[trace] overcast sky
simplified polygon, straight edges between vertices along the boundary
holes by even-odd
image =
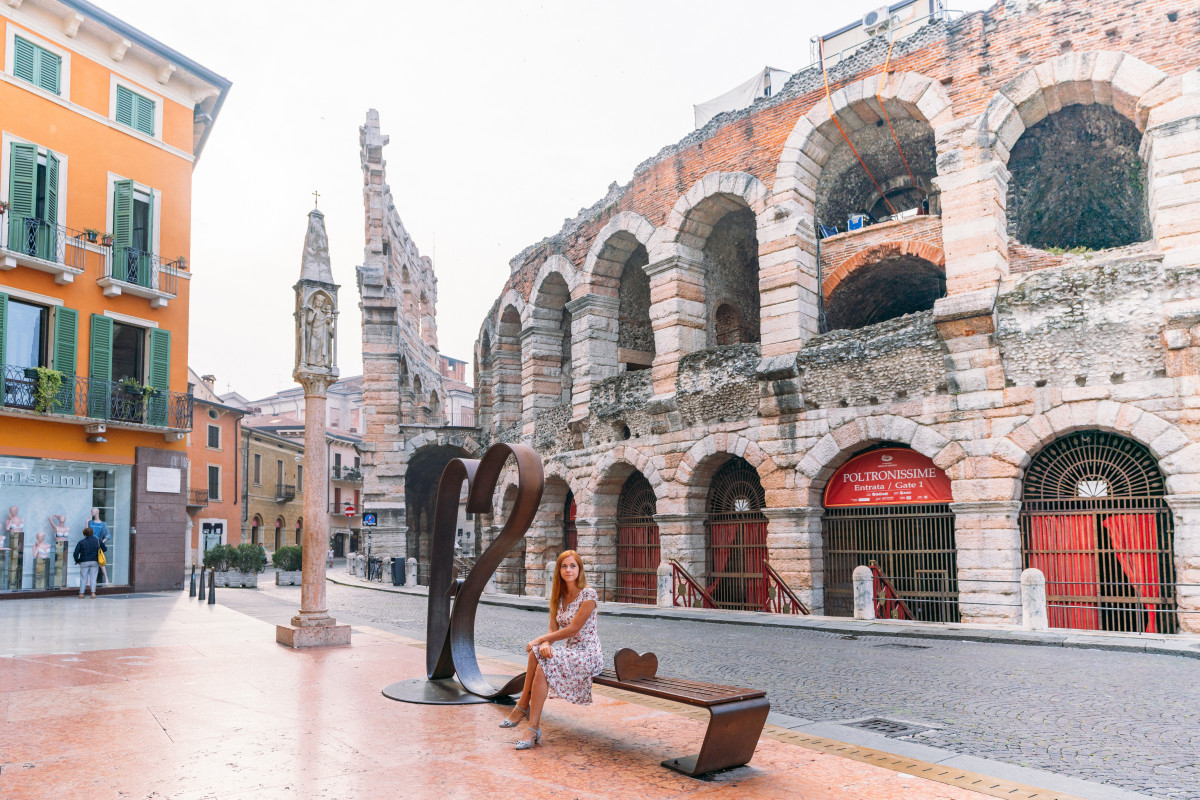
[[[523,248],[559,231],[563,221],[601,198],[612,181],[627,183],[636,165],[693,130],[692,106],[729,90],[768,65],[794,72],[809,64],[809,39],[851,22],[884,0],[735,3],[724,0],[610,0],[600,3],[495,0],[475,2],[219,0],[190,4],[154,0],[95,0],[107,10],[234,82],[194,176],[190,363],[200,374],[214,373],[220,393],[236,389],[251,400],[293,386],[292,285],[298,276],[306,217],[318,189],[340,290],[339,363],[343,377],[361,373],[360,322],[354,272],[363,254],[363,212],[357,132],[369,107],[379,110],[392,191],[401,219],[423,253],[432,256],[439,281],[437,310],[440,350],[470,363],[475,334],[509,274],[508,261]],[[991,0],[948,0],[947,7],[971,11],[992,5]]]

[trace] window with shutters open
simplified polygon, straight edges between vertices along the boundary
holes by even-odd
[[[154,242],[153,190],[136,185],[132,180],[118,180],[113,183],[113,278],[139,286],[150,287],[154,284],[153,258]]]
[[[62,95],[62,70],[63,62],[61,56],[18,36],[13,37],[13,75],[55,95]]]
[[[150,136],[155,136],[156,102],[123,86],[119,85],[116,87],[115,106],[115,117],[116,121]]]
[[[9,178],[8,249],[44,260],[61,262],[60,245],[62,232],[59,227],[59,188],[61,165],[58,155],[30,143],[13,142],[9,154]]]

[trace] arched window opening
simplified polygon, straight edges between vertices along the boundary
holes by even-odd
[[[730,458],[713,477],[707,500],[706,541],[707,592],[720,608],[762,611],[767,603],[767,520],[762,510],[765,506],[765,494],[756,471],[746,460],[736,456]]]
[[[1171,634],[1177,631],[1172,515],[1165,501],[1165,482],[1155,459],[1146,447],[1124,436],[1088,429],[1052,441],[1034,457],[1024,476],[1021,526],[1024,567],[1038,568],[1045,574],[1049,621],[1051,627],[1096,630]]]
[[[1009,235],[1021,243],[1048,250],[1098,250],[1145,241],[1151,238],[1146,188],[1146,168],[1139,154],[1142,136],[1134,123],[1110,107],[1098,104],[1068,106],[1028,128],[1013,146],[1007,167],[1011,174],[1008,186],[1007,209]]]
[[[520,315],[512,305],[506,307],[500,319],[494,351],[493,372],[493,381],[496,387],[496,393],[493,399],[493,407],[497,418],[504,424],[519,421],[521,412],[522,344],[520,339],[521,329]]]
[[[710,308],[708,326],[710,347],[718,345],[716,309],[714,304],[718,299],[735,310],[740,320],[741,332],[738,340],[745,342],[759,342],[759,318],[760,312],[758,246],[755,215],[749,208],[741,207],[727,213],[718,220],[707,237],[704,248],[704,256],[706,264],[705,289]]]
[[[946,283],[944,269],[919,257],[903,255],[884,259],[872,265],[859,268],[840,281],[826,299],[825,310],[828,330],[856,329],[912,313],[931,310],[936,300],[946,295]]]
[[[937,213],[932,180],[937,174],[934,132],[927,122],[911,117],[901,104],[886,101],[891,128],[881,116],[877,122],[849,133],[858,156],[831,124],[828,136],[834,147],[823,165],[817,188],[816,214],[820,224],[841,232],[850,230],[850,220],[863,217],[866,224],[917,214]],[[873,116],[878,112],[864,107],[863,112]]]
[[[885,443],[854,456],[833,474],[826,485],[822,523],[825,615],[849,617],[854,613],[852,573],[859,565],[873,568],[877,618],[904,619],[937,622],[959,622],[954,514],[950,508],[951,486],[949,478],[928,457],[909,448]],[[914,474],[928,476],[915,480],[909,477]]]
[[[652,486],[641,472],[635,471],[626,479],[618,499],[617,514],[617,602],[655,604],[657,597],[657,570],[660,560],[660,543],[658,526],[654,518],[656,513],[656,497]]]
[[[251,539],[251,544],[258,545],[263,544],[260,540],[263,525],[263,521],[260,515],[255,515],[252,522],[250,531]]]
[[[618,346],[619,362],[629,371],[650,368],[655,354],[654,333],[650,317],[650,282],[645,269],[649,262],[647,248],[636,242],[621,271],[618,292]]]
[[[285,526],[284,518],[278,517],[275,522],[273,542],[273,550],[277,550],[283,545],[282,532]]]
[[[534,385],[539,397],[525,399],[535,408],[546,408],[569,402],[572,390],[571,379],[571,350],[572,344],[571,315],[566,306],[570,299],[569,287],[561,273],[551,272],[542,281],[534,298],[534,311],[529,325],[540,334],[529,342],[529,355],[538,365],[538,375],[557,376],[557,388],[540,381]]]

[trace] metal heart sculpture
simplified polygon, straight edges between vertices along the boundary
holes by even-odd
[[[475,650],[474,627],[478,603],[488,581],[506,556],[525,535],[533,521],[544,489],[544,473],[541,460],[535,450],[524,445],[495,444],[488,449],[481,459],[453,459],[446,466],[439,482],[434,521],[428,601],[426,650],[427,676],[430,680],[449,679],[457,673],[459,682],[469,693],[492,701],[515,693],[522,688],[524,673],[513,678],[498,689],[485,679],[479,668]],[[498,537],[487,547],[465,579],[455,580],[453,557],[458,509],[463,483],[468,487],[467,512],[476,514],[490,512],[492,498],[503,467],[510,455],[515,457],[517,465],[517,497]]]

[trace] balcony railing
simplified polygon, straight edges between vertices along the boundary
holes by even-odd
[[[360,468],[340,465],[334,465],[331,469],[331,476],[333,480],[361,483],[363,478]]]
[[[288,484],[278,483],[276,489],[275,498],[276,502],[288,502],[295,499],[296,495],[296,485]]]
[[[476,426],[474,409],[469,409],[448,413],[446,416],[445,426],[472,427]]]
[[[87,250],[83,243],[86,233],[50,223],[38,218],[15,215],[8,215],[7,224],[3,225],[4,249],[21,256],[68,267],[80,271],[84,270]]]
[[[329,514],[345,516],[345,509],[348,504],[353,507],[355,517],[359,514],[360,510],[356,504],[351,500],[343,500],[339,501],[330,501],[329,506]]]
[[[201,489],[191,488],[189,491],[187,505],[189,507],[204,507],[208,505],[209,499],[209,493],[207,489]]]
[[[175,270],[183,267],[179,261],[164,263],[159,255],[130,247],[113,246],[108,263],[108,270],[104,276],[125,284],[151,290],[173,296],[177,294],[177,278]]]
[[[93,419],[99,421],[144,425],[181,430],[190,430],[192,426],[193,408],[192,394],[153,390],[135,390],[118,382],[75,376],[65,375],[59,392],[45,413]],[[4,365],[4,391],[0,399],[0,405],[7,407],[35,410],[37,377],[25,367]]]

